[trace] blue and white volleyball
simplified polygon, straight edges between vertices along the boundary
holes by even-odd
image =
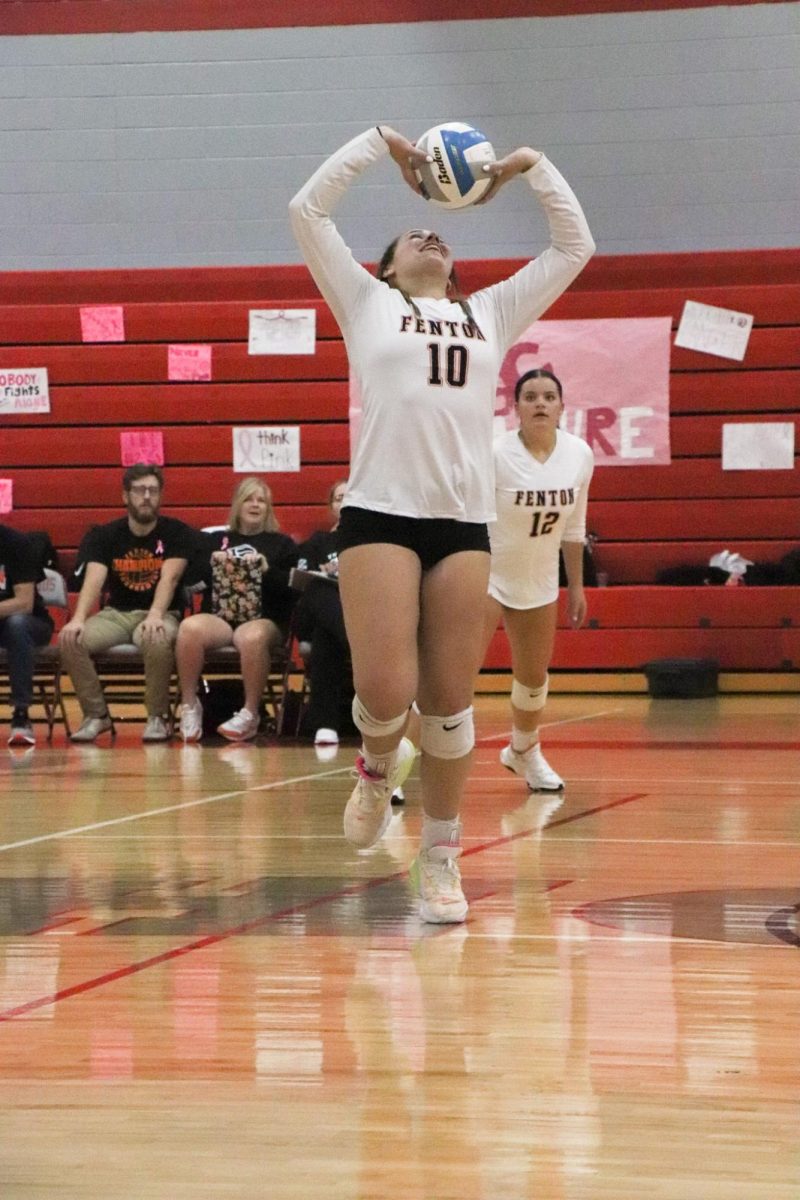
[[[463,122],[446,122],[431,128],[416,143],[417,147],[431,156],[432,161],[414,168],[425,198],[441,208],[456,209],[468,207],[480,199],[490,187],[492,180],[483,170],[484,165],[494,161],[495,157],[492,145],[481,131]]]

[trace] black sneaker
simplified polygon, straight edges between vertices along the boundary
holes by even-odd
[[[8,741],[8,746],[35,746],[35,733],[26,708],[19,707],[14,709],[12,714],[10,735]]]

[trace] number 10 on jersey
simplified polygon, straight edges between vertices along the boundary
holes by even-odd
[[[429,369],[428,384],[434,386],[441,386],[445,383],[452,387],[464,387],[466,382],[468,370],[468,350],[466,346],[456,343],[448,344],[443,355],[440,342],[428,343],[429,359]]]

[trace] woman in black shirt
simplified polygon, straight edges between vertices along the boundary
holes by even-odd
[[[352,671],[338,583],[338,531],[339,515],[347,484],[347,480],[337,480],[331,488],[327,499],[332,528],[318,531],[299,547],[298,567],[321,576],[306,583],[295,616],[295,627],[300,639],[312,643],[309,667],[310,702],[308,717],[305,724],[318,746],[337,745],[341,734],[357,733],[350,712],[353,695]]]
[[[202,708],[197,692],[206,651],[232,644],[239,650],[244,691],[244,707],[217,728],[219,733],[230,741],[251,741],[258,732],[261,700],[269,673],[271,651],[284,641],[295,596],[289,586],[289,571],[297,562],[297,547],[292,539],[278,530],[269,487],[257,477],[246,477],[233,495],[228,527],[204,533],[199,565],[204,586],[202,611],[185,619],[181,624],[176,645],[176,658],[181,690],[180,731],[184,742],[199,741],[202,736]]]

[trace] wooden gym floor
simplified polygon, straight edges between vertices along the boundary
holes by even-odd
[[[115,745],[46,747],[5,753],[0,764],[0,1189],[1,1200],[197,1200],[308,1200],[796,1200],[800,1194],[800,920],[800,696],[729,696],[683,703],[623,695],[553,696],[544,740],[549,759],[569,781],[563,801],[533,796],[497,763],[508,716],[499,696],[478,700],[479,745],[465,808],[464,881],[472,907],[464,927],[421,926],[405,878],[420,823],[415,778],[384,842],[371,853],[355,855],[341,837],[341,811],[350,786],[351,746],[320,762],[311,747],[266,742],[244,747],[140,746],[140,726],[127,726]]]

